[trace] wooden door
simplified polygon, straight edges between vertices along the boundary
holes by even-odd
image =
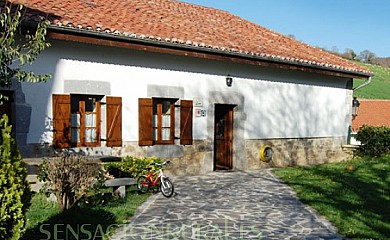
[[[233,111],[234,105],[216,104],[215,107],[214,135],[214,170],[231,170],[233,166]]]

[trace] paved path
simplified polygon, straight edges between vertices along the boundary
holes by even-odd
[[[335,228],[326,220],[318,216],[314,212],[299,201],[289,187],[283,184],[267,170],[261,171],[239,172],[217,172],[201,176],[176,177],[172,179],[175,186],[176,195],[171,198],[165,198],[159,193],[149,198],[139,209],[136,215],[125,225],[121,226],[111,239],[256,239],[344,239],[336,233]]]

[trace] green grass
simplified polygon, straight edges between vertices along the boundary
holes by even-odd
[[[365,64],[357,62],[354,62],[358,64],[366,67],[374,73],[374,75],[370,84],[362,88],[355,91],[353,95],[359,98],[370,99],[390,99],[390,68],[378,66],[378,65]],[[358,86],[364,83],[364,80],[354,79],[354,87]]]
[[[286,183],[292,187],[302,202],[308,204],[328,219],[339,229],[339,233],[350,239],[390,239],[390,155],[383,157],[374,159],[364,158],[355,159],[348,162],[344,162],[335,164],[326,164],[312,167],[302,168],[295,168],[277,169],[273,172],[278,176]]]
[[[61,214],[55,202],[49,202],[43,194],[36,194],[33,196],[32,203],[27,213],[27,231],[23,239],[97,239],[105,239],[117,227],[121,224],[125,224],[130,217],[133,216],[136,210],[151,194],[145,194],[139,195],[133,187],[126,190],[126,198],[122,199],[112,196],[108,189],[86,199],[80,203],[78,207],[66,213]]]

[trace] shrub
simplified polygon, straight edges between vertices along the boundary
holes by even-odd
[[[379,127],[364,125],[357,133],[356,139],[361,142],[361,146],[358,151],[361,155],[376,156],[380,156],[390,152],[390,128],[385,126]]]
[[[104,164],[104,168],[108,174],[116,178],[127,177],[132,177],[132,175],[127,171],[123,171],[121,167],[123,165],[122,162],[107,162],[105,163]]]
[[[77,155],[70,155],[65,153],[58,157],[54,157],[43,162],[41,166],[41,172],[39,176],[39,179],[46,182],[46,188],[50,192],[54,192],[61,212],[66,211],[77,205],[82,198],[87,195],[87,193],[91,191],[96,184],[100,183],[103,178],[104,174],[100,164],[89,159],[85,156]]]
[[[140,158],[129,156],[125,156],[127,157],[122,158],[121,162],[111,162],[105,163],[105,170],[115,177],[128,177],[130,176],[136,178],[140,176],[145,175],[150,171],[156,171],[161,167],[153,165],[156,163],[162,163],[161,159],[153,157],[145,158]]]
[[[20,155],[15,141],[11,136],[11,126],[8,126],[8,118],[5,114],[0,121],[1,136],[0,137],[0,198],[0,239],[19,239],[26,229],[26,219],[25,214],[31,199],[31,194],[27,180],[27,169]]]
[[[157,171],[160,167],[155,165],[155,163],[161,163],[161,159],[153,157],[145,158],[139,158],[128,156],[127,156],[123,159],[122,164],[123,164],[121,167],[123,171],[127,171],[131,173],[134,177],[138,177],[143,175],[147,175],[149,171]]]

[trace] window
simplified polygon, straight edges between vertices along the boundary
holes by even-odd
[[[100,145],[100,140],[99,136],[100,130],[100,101],[101,97],[96,96],[78,95],[71,95],[71,142],[72,146],[96,146]]]
[[[174,144],[174,137],[175,115],[174,104],[176,100],[154,99],[153,102],[153,117],[152,121],[153,135],[153,141],[157,144]]]
[[[56,147],[64,148],[69,147],[96,146],[100,146],[101,140],[100,134],[101,130],[101,104],[102,96],[86,95],[53,95],[53,129],[54,131],[53,142]],[[121,131],[121,98],[115,97],[106,97],[106,128],[107,146],[122,146]]]
[[[139,145],[146,146],[157,144],[174,144],[175,138],[175,107],[180,107],[180,144],[186,145],[192,144],[192,101],[186,100],[181,100],[179,106],[174,106],[178,99],[160,98],[141,98],[139,101]]]

